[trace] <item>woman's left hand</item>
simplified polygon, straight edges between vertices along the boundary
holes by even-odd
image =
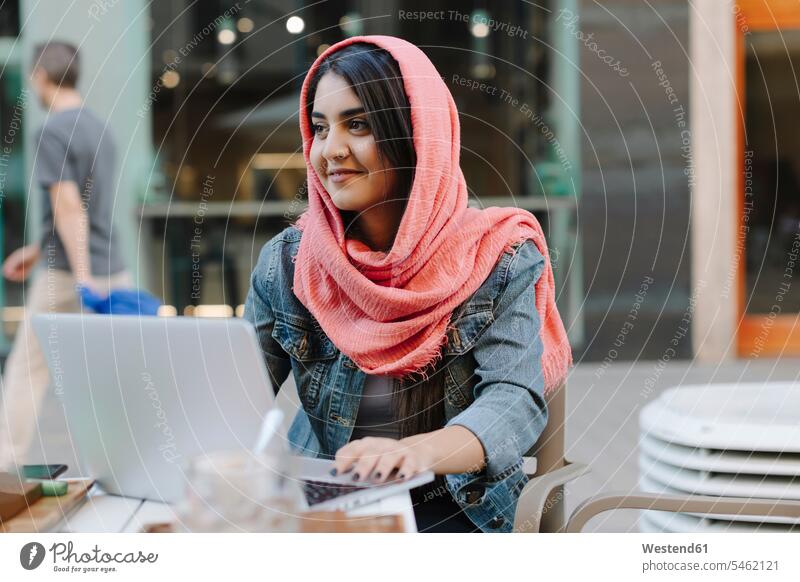
[[[398,479],[406,479],[418,473],[432,468],[434,462],[431,448],[425,442],[414,442],[378,437],[367,437],[349,442],[336,452],[334,466],[335,474],[352,473],[354,481],[368,481],[372,483],[383,483],[396,468]]]

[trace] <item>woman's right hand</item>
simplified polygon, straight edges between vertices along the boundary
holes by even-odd
[[[24,281],[29,275],[32,268],[39,259],[40,251],[38,244],[32,244],[15,250],[8,256],[3,264],[3,275],[11,281],[18,282]]]

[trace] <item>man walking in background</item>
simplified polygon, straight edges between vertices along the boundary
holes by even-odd
[[[40,103],[49,114],[34,143],[34,184],[43,191],[43,228],[41,241],[15,250],[3,263],[3,275],[11,281],[22,282],[35,270],[25,297],[25,317],[18,331],[4,371],[2,388],[3,406],[0,412],[0,469],[23,464],[24,456],[35,436],[38,416],[50,379],[44,355],[31,328],[31,316],[37,313],[80,312],[79,285],[97,294],[105,295],[113,288],[131,286],[130,278],[124,267],[121,250],[112,225],[114,199],[115,145],[106,124],[87,109],[76,87],[79,74],[79,61],[76,47],[64,42],[52,42],[35,47],[30,80]]]

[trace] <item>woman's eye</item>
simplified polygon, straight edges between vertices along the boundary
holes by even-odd
[[[350,129],[354,130],[359,131],[365,130],[369,128],[369,124],[365,120],[358,119],[349,121]]]
[[[323,133],[323,132],[327,130],[326,126],[319,124],[313,124],[312,127],[313,132],[315,135],[319,135]]]

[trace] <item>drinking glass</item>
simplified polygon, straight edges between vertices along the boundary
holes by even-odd
[[[298,516],[301,510],[299,501],[301,493],[299,483],[287,473],[289,458],[286,454],[268,453],[257,455],[248,451],[222,451],[192,458],[186,467],[188,482],[186,497],[176,508],[179,530],[195,532],[290,532],[297,531],[299,527]]]

